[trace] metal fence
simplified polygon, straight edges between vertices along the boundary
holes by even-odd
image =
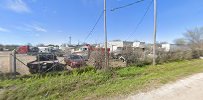
[[[20,54],[16,54],[16,53],[15,49],[14,51],[6,51],[0,52],[0,73],[9,73],[15,77],[15,76],[19,74],[22,75],[30,74],[30,69],[28,65],[28,63],[35,62],[33,63],[37,63],[38,66],[36,67],[42,66],[42,62],[38,61],[37,60],[37,59],[39,55],[36,55],[32,56],[34,55]],[[63,57],[58,57],[54,54],[51,54],[57,57],[55,58],[58,58],[53,60],[48,58],[46,59],[49,59],[49,63],[53,64],[48,68],[42,71],[47,72],[52,70],[56,71],[60,70],[64,70],[65,68],[65,63],[62,61],[64,61]]]
[[[0,52],[0,74],[1,72],[6,73],[11,73],[15,78],[15,75],[19,74],[21,75],[25,75],[30,74],[30,67],[29,69],[28,63],[35,61],[36,61],[39,66],[42,66],[40,62],[38,61],[37,60],[37,55],[33,56],[34,55],[22,54],[16,54],[15,49],[14,51]],[[97,51],[91,52],[89,56],[90,56],[88,61],[86,61],[87,65],[91,66],[95,66],[97,69],[101,69],[104,65],[105,61],[104,60],[104,51],[100,50],[95,50]],[[109,55],[109,65],[112,67],[122,67],[127,65],[119,59],[111,59],[110,54]],[[68,68],[69,69],[68,65],[67,67],[64,61],[64,57],[58,57],[57,55],[57,59],[58,63],[60,63],[60,71],[62,67],[61,66],[63,66],[63,70]],[[55,63],[50,69],[49,67],[46,71],[45,69],[44,72],[47,72],[51,70],[57,71],[59,69],[55,66],[57,65]]]

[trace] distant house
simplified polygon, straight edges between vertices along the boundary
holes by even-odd
[[[48,45],[48,47],[50,50],[54,52],[54,51],[58,51],[59,50],[59,46],[57,45]]]
[[[67,44],[63,44],[58,48],[61,50],[65,52],[67,52],[71,54],[71,53],[75,51],[76,46]]]
[[[121,50],[125,47],[132,47],[133,46],[133,42],[128,41],[114,40],[113,41],[109,41],[108,44],[108,48],[110,48],[110,52],[116,51],[117,50]]]
[[[46,53],[55,52],[59,50],[59,46],[53,45],[49,45],[47,46],[38,46],[39,52],[42,53]]]
[[[145,42],[135,41],[137,42],[133,42],[133,46],[131,47],[138,48],[145,48]]]
[[[165,43],[167,44],[162,44],[161,48],[165,50],[163,51],[167,51],[167,52],[171,51],[175,51],[182,50],[183,51],[190,50],[190,49],[187,45],[173,44]]]
[[[38,46],[39,52],[42,53],[49,53],[50,51],[48,46]]]

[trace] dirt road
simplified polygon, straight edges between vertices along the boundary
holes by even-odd
[[[175,83],[165,85],[155,90],[145,93],[141,93],[134,95],[130,96],[125,100],[203,100],[203,73],[199,73],[199,74],[194,75],[184,79],[176,81]]]

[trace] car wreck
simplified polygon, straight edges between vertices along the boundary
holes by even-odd
[[[60,69],[63,68],[62,64],[59,63],[59,60],[58,60],[56,55],[51,53],[39,53],[38,55],[37,53],[36,60],[31,62],[27,63],[27,67],[29,68],[29,72],[32,74],[39,73],[45,73],[51,71],[55,71]]]

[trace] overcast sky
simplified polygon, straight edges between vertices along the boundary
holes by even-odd
[[[72,43],[84,42],[85,38],[91,30],[96,21],[101,13],[103,9],[103,0],[0,0],[0,44],[25,44],[29,43],[36,44],[42,43],[49,44],[53,43],[54,44],[68,43],[68,37],[71,36],[72,38]],[[137,0],[107,0],[107,17],[108,39],[111,40],[117,39],[126,40],[138,40],[148,42],[152,42],[153,37],[153,4],[151,5],[149,10],[146,16],[143,21],[138,28],[136,32],[135,31],[137,25],[146,11],[151,1],[152,0],[144,0],[144,1],[122,9],[111,11],[111,9],[128,4],[135,2]],[[163,41],[172,42],[174,39],[182,37],[182,35],[187,29],[191,29],[203,26],[203,0],[158,0],[158,20],[157,41]],[[86,42],[93,43],[99,43],[103,42],[104,38],[103,31],[103,15],[102,18],[99,22],[92,34],[89,37]]]

